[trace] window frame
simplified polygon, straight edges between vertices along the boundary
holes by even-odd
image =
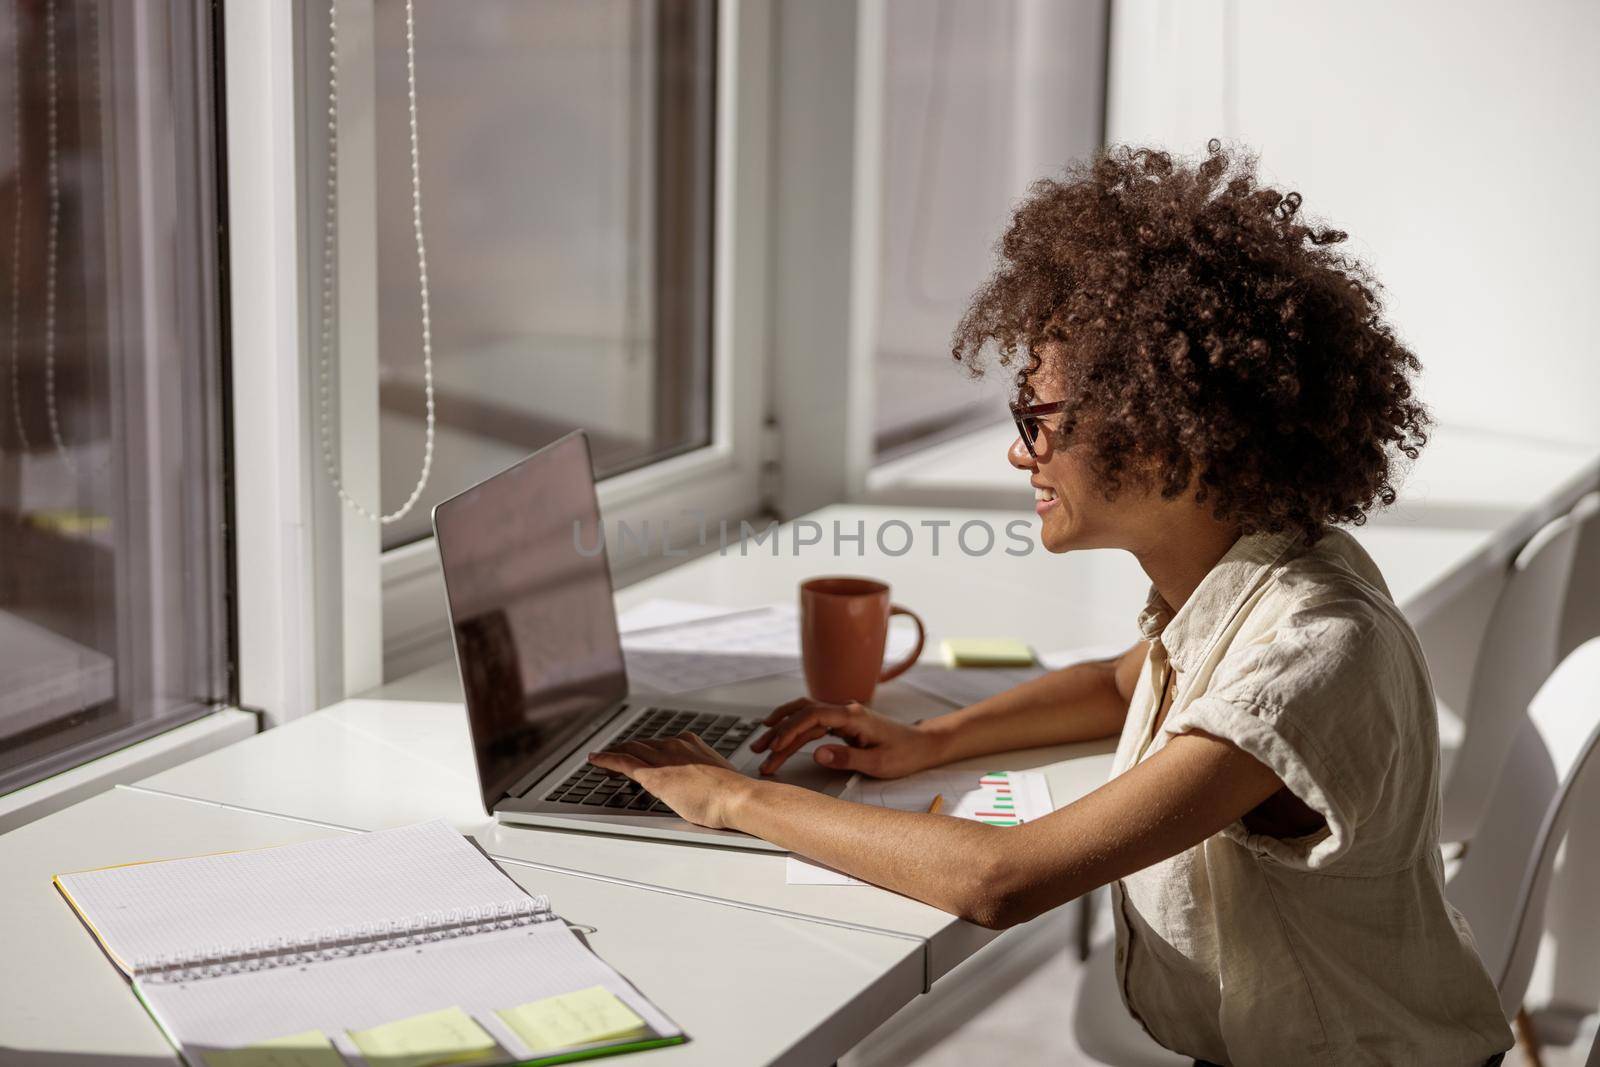
[[[231,337],[228,313],[227,132],[222,13],[206,0],[191,0],[168,11],[165,25],[155,26],[132,10],[111,5],[86,23],[99,48],[99,166],[117,176],[80,201],[84,242],[105,252],[103,290],[84,303],[87,332],[100,332],[111,358],[105,386],[112,444],[106,467],[123,486],[110,517],[121,538],[113,575],[116,632],[114,701],[122,724],[78,738],[79,725],[61,727],[73,740],[0,774],[0,833],[118,783],[133,781],[254,733],[257,718],[239,708],[232,449]],[[179,386],[200,412],[194,419],[207,477],[181,486],[177,522],[152,480],[170,472],[162,445],[131,423],[163,388],[156,365],[114,358],[124,341],[152,348],[198,344],[199,364],[183,368]],[[173,685],[192,694],[174,709],[157,715],[129,713],[128,691],[143,692],[161,672],[160,659],[159,612],[207,621],[182,636],[189,648],[205,648],[208,680],[185,678]],[[195,514],[205,532],[204,562],[185,572],[179,608],[161,608],[151,580],[164,525],[185,523]],[[156,54],[164,43],[195,62],[172,69]],[[175,242],[176,268],[152,252]],[[158,502],[154,510],[129,503],[147,497]],[[193,337],[177,325],[187,320],[199,325]]]
[[[241,706],[261,708],[268,726],[314,711],[316,650],[310,521],[310,423],[305,420],[306,367],[300,282],[304,267],[298,214],[298,161],[295,93],[300,57],[294,41],[298,6],[223,0],[223,83],[227,190],[228,277],[225,283],[230,344],[233,470],[231,486],[236,567],[235,592],[237,694]]]
[[[716,6],[712,273],[710,443],[601,480],[596,490],[604,517],[613,526],[669,523],[666,535],[676,550],[697,545],[702,522],[745,519],[762,511],[762,433],[766,370],[766,237],[771,14],[768,1],[719,0]],[[392,680],[451,655],[442,578],[435,540],[427,538],[381,553],[382,617],[384,676]],[[620,587],[653,570],[648,562],[613,561],[613,578]]]
[[[691,551],[704,524],[771,514],[790,517],[822,504],[866,497],[872,461],[873,320],[883,19],[883,0],[846,5],[780,5],[771,0],[717,0],[712,279],[710,444],[604,480],[598,492],[608,518],[633,524],[670,520],[669,541]],[[339,507],[321,470],[316,441],[315,297],[320,259],[322,151],[313,98],[314,54],[325,49],[326,6],[313,0],[266,6],[250,0],[212,0],[217,17],[217,107],[223,174],[222,333],[228,359],[231,549],[238,566],[233,590],[234,701],[280,723],[449,655],[442,584],[431,539],[383,552],[376,527]],[[350,239],[340,262],[339,450],[347,485],[370,500],[377,495],[376,288],[370,116],[373,0],[338,0],[343,41],[341,90],[350,106],[340,116],[344,161],[339,228]],[[668,558],[618,567],[619,586],[673,562]]]
[[[829,503],[874,499],[875,380],[885,0],[837,4],[787,4],[766,0],[717,0],[711,332],[711,443],[602,480],[597,493],[610,523],[667,525],[673,556],[612,561],[616,584],[621,587],[692,554],[704,525],[763,516],[789,519]],[[221,0],[257,23],[281,23],[277,38],[240,44],[271,57],[261,62],[295,74],[270,88],[271,151],[245,145],[262,167],[272,168],[273,209],[298,223],[278,232],[280,257],[293,245],[294,284],[279,275],[287,259],[234,257],[239,292],[274,301],[284,351],[299,352],[275,377],[256,371],[256,384],[272,388],[277,411],[257,435],[237,434],[241,465],[279,472],[252,484],[274,496],[272,506],[251,505],[275,525],[263,535],[241,514],[241,618],[251,618],[250,585],[271,620],[268,656],[242,634],[241,670],[251,674],[272,662],[287,719],[449,658],[450,647],[437,549],[430,538],[382,552],[377,529],[333,500],[315,446],[315,301],[321,227],[321,84],[309,55],[326,47],[326,5],[316,0],[295,0],[283,16],[249,12],[249,0]],[[378,486],[375,277],[347,242],[338,348],[338,440],[345,482],[360,499],[376,499]],[[356,125],[371,106],[341,108],[340,234],[373,234],[371,132]],[[339,0],[341,96],[348,103],[372,92],[372,0]],[[277,450],[270,462],[246,454]],[[252,478],[239,478],[241,502]]]
[[[431,537],[384,552],[375,526],[341,506],[326,483],[316,442],[316,354],[324,145],[326,4],[306,0],[254,10],[250,0],[225,0],[233,22],[252,24],[253,39],[229,29],[229,60],[230,114],[238,75],[254,127],[270,131],[255,144],[229,141],[229,176],[239,175],[258,214],[232,220],[247,238],[234,254],[233,290],[249,327],[263,330],[237,346],[239,363],[252,368],[236,378],[235,397],[252,399],[237,428],[240,557],[252,562],[240,572],[241,688],[276,721],[288,720],[450,656],[438,553]],[[673,548],[696,545],[702,522],[748,518],[762,511],[763,431],[766,389],[767,223],[771,0],[717,0],[712,265],[710,443],[603,480],[597,491],[610,522],[666,524]],[[373,0],[337,0],[340,29],[340,261],[341,314],[337,338],[337,442],[345,484],[361,499],[376,499],[378,421],[372,144]],[[619,586],[642,573],[637,560],[613,568]],[[262,233],[269,216],[283,223]]]

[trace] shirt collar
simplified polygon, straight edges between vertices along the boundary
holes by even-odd
[[[1205,576],[1181,608],[1175,612],[1152,584],[1145,607],[1138,617],[1139,634],[1146,640],[1159,640],[1178,671],[1189,671],[1235,614],[1243,600],[1258,587],[1263,576],[1301,539],[1297,532],[1274,533],[1257,533],[1241,536]]]

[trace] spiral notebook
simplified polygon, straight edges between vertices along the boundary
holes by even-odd
[[[441,821],[253,851],[130,865],[56,876],[55,882],[190,1067],[432,1067],[439,1064],[555,1063],[685,1041],[682,1030],[593,952],[551,910],[547,898],[528,894],[474,845]]]

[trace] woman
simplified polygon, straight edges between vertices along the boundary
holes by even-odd
[[[1110,782],[1054,815],[1014,829],[871,807],[737,774],[695,738],[629,743],[591,757],[596,765],[634,778],[688,820],[744,831],[990,927],[1008,927],[1111,882],[1119,985],[1129,1009],[1158,1041],[1201,1062],[1492,1064],[1513,1040],[1465,924],[1445,901],[1438,838],[1438,740],[1434,699],[1419,645],[1368,555],[1335,524],[1363,522],[1369,508],[1394,501],[1393,465],[1425,442],[1426,415],[1409,384],[1419,364],[1385,322],[1368,272],[1333,249],[1346,235],[1302,222],[1299,197],[1259,186],[1250,160],[1234,160],[1214,140],[1194,167],[1152,150],[1117,149],[1033,188],[1000,243],[1000,264],[957,328],[954,353],[976,371],[990,352],[1019,371],[1018,436],[1007,458],[1034,485],[1046,549],[1118,548],[1133,553],[1152,582],[1136,645],[1115,661],[1074,666],[913,727],[864,709],[793,701],[768,717],[766,774],[824,733],[844,740],[815,750],[821,764],[888,778],[982,754],[1121,735]]]

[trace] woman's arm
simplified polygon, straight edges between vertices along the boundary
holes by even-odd
[[[771,750],[761,768],[763,775],[775,772],[797,749],[829,732],[844,739],[851,746],[825,745],[814,756],[823,765],[885,777],[895,777],[959,759],[1005,751],[1114,736],[1121,730],[1135,683],[1147,654],[1148,644],[1138,643],[1117,659],[1076,665],[1050,673],[968,707],[906,727],[858,705],[843,707],[799,699],[776,710],[766,721],[773,728],[756,740],[755,751]]]
[[[1272,770],[1230,743],[1200,733],[1171,737],[1160,752],[1070,806],[1021,827],[1002,828],[940,815],[896,811],[852,803],[785,784],[749,779],[728,768],[697,739],[687,735],[664,742],[628,742],[613,751],[591,755],[594,764],[632,777],[685,818],[703,825],[742,830],[862,879],[889,888],[985,926],[1002,928],[1023,922],[1095,888],[1192,847],[1242,817],[1283,786]]]

